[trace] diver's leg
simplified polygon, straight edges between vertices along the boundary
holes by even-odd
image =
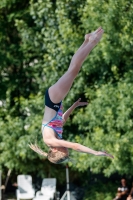
[[[60,101],[64,99],[65,95],[66,96],[70,89],[74,80],[76,77],[84,61],[92,49],[97,45],[101,38],[104,32],[102,28],[98,28],[95,32],[91,34],[87,34],[85,37],[85,40],[81,46],[77,51],[72,58],[70,65],[66,73],[53,85],[49,88],[49,94],[51,101],[55,103],[59,103]]]

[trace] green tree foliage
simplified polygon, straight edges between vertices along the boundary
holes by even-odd
[[[133,149],[131,144],[133,124],[132,121],[133,114],[132,93],[133,89],[132,82],[132,77],[133,73],[132,66],[133,56],[132,52],[133,46],[132,28],[133,12],[133,1],[122,0],[94,1],[90,0],[86,1],[74,0],[70,1],[66,0],[59,0],[55,1],[45,0],[16,1],[0,0],[0,41],[1,45],[0,54],[0,125],[0,139],[1,143],[0,150],[1,154],[0,161],[1,168],[6,167],[22,173],[37,172],[41,175],[50,173],[53,174],[58,173],[58,168],[51,164],[46,160],[33,153],[28,147],[29,141],[33,142],[37,140],[38,144],[47,150],[43,143],[40,128],[43,113],[44,97],[44,93],[45,89],[55,82],[68,68],[72,56],[82,42],[85,33],[92,31],[101,25],[105,31],[103,39],[88,57],[83,66],[82,70],[77,77],[69,94],[64,101],[64,106],[66,110],[79,96],[91,103],[85,108],[77,109],[68,121],[65,127],[64,134],[64,138],[81,143],[97,150],[107,150],[115,156],[114,160],[106,158],[72,152],[71,155],[75,160],[75,164],[71,164],[73,170],[86,171],[89,167],[94,173],[102,172],[107,176],[116,172],[120,174],[133,174],[130,170],[133,163],[132,155]]]
[[[112,183],[105,181],[107,182],[102,183],[104,182],[101,183],[101,181],[95,181],[91,186],[89,185],[86,190],[85,197],[84,195],[84,200],[90,200],[94,199],[99,200],[97,199],[101,200],[105,199],[106,200],[112,200],[116,195],[116,193],[118,185],[113,184],[115,183],[111,184]]]

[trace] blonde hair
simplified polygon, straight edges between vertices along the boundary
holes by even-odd
[[[48,153],[45,152],[36,145],[38,144],[34,144],[33,146],[32,142],[30,145],[29,143],[29,147],[34,151],[40,155],[48,158],[49,161],[53,163],[58,164],[62,163],[68,159],[69,159],[69,156],[67,155],[63,155],[65,154],[60,151],[54,152],[51,150],[50,149]]]

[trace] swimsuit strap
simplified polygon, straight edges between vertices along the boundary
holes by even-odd
[[[46,126],[52,129],[57,135],[61,140],[62,138],[62,136],[53,128],[47,125],[49,123],[45,124],[42,124],[43,128],[42,133],[43,134],[44,127]]]
[[[56,114],[48,123],[44,124],[42,123],[43,128],[42,133],[43,134],[44,127],[48,125],[51,121],[55,119],[58,113],[58,111]]]

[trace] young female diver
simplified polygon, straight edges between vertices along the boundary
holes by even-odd
[[[47,157],[50,162],[57,164],[61,163],[65,161],[69,158],[69,154],[68,150],[69,148],[83,153],[93,154],[97,156],[108,156],[112,158],[113,158],[113,156],[105,152],[101,151],[96,151],[89,148],[78,143],[69,142],[62,139],[63,126],[73,110],[78,106],[87,105],[87,103],[85,102],[81,102],[80,99],[77,101],[63,114],[62,107],[62,100],[65,98],[69,91],[71,87],[73,82],[77,75],[84,61],[93,48],[96,46],[102,37],[104,31],[100,26],[96,31],[85,35],[85,39],[83,43],[77,51],[72,58],[70,65],[68,69],[64,75],[53,85],[46,91],[45,96],[45,110],[43,119],[42,124],[42,130],[43,138],[44,142],[50,149],[48,153],[43,152],[37,145],[29,144],[30,148],[39,154]]]

